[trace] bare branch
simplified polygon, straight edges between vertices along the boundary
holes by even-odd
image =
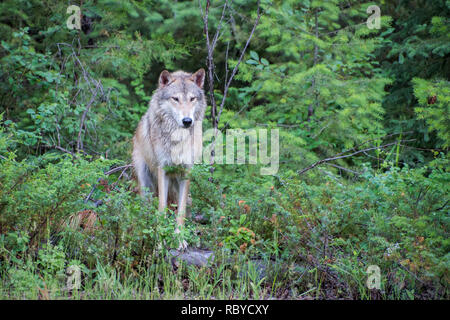
[[[132,164],[128,164],[126,165],[114,168],[104,173],[106,175],[110,175],[116,172],[130,168],[134,167],[133,166]]]
[[[212,116],[213,126],[215,126],[216,110],[217,110],[216,103],[214,95],[214,69],[213,52],[211,49],[211,45],[209,35],[209,26],[208,24],[209,16],[210,0],[207,0],[206,5],[205,12],[203,16],[204,29],[205,37],[206,35],[207,57],[208,79],[209,92],[210,100],[212,108],[211,113],[212,111]],[[202,10],[201,3],[200,4],[201,11]]]
[[[335,156],[343,155],[342,154],[356,150],[360,147],[376,140],[384,139],[395,136],[400,135],[404,135],[411,134],[414,132],[412,131],[408,131],[406,132],[394,133],[386,135],[382,137],[370,139],[363,142],[357,145],[350,149],[345,150]],[[367,151],[368,150],[363,150],[363,152]],[[410,141],[409,139],[408,141]]]
[[[338,165],[330,163],[327,163],[327,165],[329,165],[338,169],[349,172],[356,175],[360,175],[361,173]]]
[[[361,150],[356,151],[350,154],[344,155],[337,155],[330,158],[323,159],[316,162],[298,172],[299,176],[300,175],[316,167],[321,164],[335,160],[347,158],[351,157],[360,153],[363,153],[369,151],[378,149],[382,149],[393,145],[395,145],[399,142],[392,142],[394,143],[389,143],[381,146],[368,148]],[[408,140],[404,140],[401,142],[406,142],[415,141],[415,139],[412,139]]]
[[[225,66],[226,70],[226,75],[224,88],[224,92],[220,106],[219,112],[217,115],[217,103],[214,96],[214,73],[215,67],[213,55],[220,33],[228,4],[228,0],[226,0],[223,6],[221,17],[214,37],[211,44],[209,29],[209,10],[211,5],[211,1],[207,0],[205,10],[203,15],[203,9],[200,3],[200,8],[202,13],[204,25],[204,30],[206,38],[207,54],[208,79],[209,93],[212,109],[211,111],[212,115],[213,127],[217,128],[226,99],[229,88],[243,58],[252,38],[260,19],[261,15],[260,1],[258,0],[257,15],[253,27],[244,47],[239,57],[236,65],[233,69],[229,78],[228,77],[228,64],[229,42],[228,42],[227,46]]]
[[[216,46],[219,36],[222,25],[222,22],[225,15],[226,9],[228,4],[228,0],[226,0],[224,5],[223,8],[221,17],[219,21],[217,29],[212,43],[211,49],[213,52]]]
[[[311,103],[308,107],[308,112],[307,121],[309,122],[314,113],[315,109],[317,109],[318,105],[318,97],[319,97],[317,88],[316,87],[317,83],[316,82],[316,76],[313,76],[312,81],[311,87],[314,94],[314,102]],[[319,38],[318,27],[318,14],[317,9],[314,14],[315,20],[315,35],[316,41],[314,45],[314,50],[313,66],[314,68],[317,64],[318,60],[318,47],[317,42]]]
[[[100,80],[97,83],[96,89],[93,94],[90,101],[88,103],[82,115],[80,122],[80,126],[78,134],[77,143],[77,149],[79,152],[79,150],[83,149],[83,144],[81,136],[82,135],[82,131],[87,114],[90,108],[96,97],[101,83]]]
[[[106,172],[103,173],[106,175],[110,175],[114,173],[122,170],[122,171],[119,177],[116,182],[112,184],[112,185],[114,189],[118,182],[122,177],[125,173],[125,171],[133,167],[133,165],[132,164],[128,164],[126,165],[117,167],[110,170]],[[98,178],[97,182],[98,183],[94,185],[91,190],[87,197],[85,198],[84,203],[87,203],[90,199],[92,195],[96,189],[98,184],[102,179],[103,178]]]
[[[229,88],[249,45],[261,17],[260,1],[257,2],[257,16],[252,29],[243,49],[240,54],[237,63],[231,72],[230,76],[228,77],[229,72],[228,67],[229,43],[228,41],[227,46],[225,64],[225,80],[222,100],[221,100],[219,112],[217,110],[217,102],[214,95],[214,83],[215,67],[213,54],[218,40],[220,37],[220,33],[225,15],[228,9],[232,12],[232,8],[228,5],[228,0],[225,0],[222,10],[222,13],[214,37],[211,42],[209,31],[209,12],[211,5],[211,1],[207,0],[204,12],[200,0],[199,3],[200,10],[203,18],[204,30],[206,40],[207,54],[206,63],[208,70],[207,74],[208,84],[208,90],[211,106],[211,110],[212,124],[215,131],[215,136],[217,136],[217,130],[221,115],[223,111]],[[213,142],[211,153],[211,163],[213,163],[214,159],[215,142]]]
[[[260,2],[259,0],[258,1],[257,13],[257,17],[255,20],[253,27],[245,45],[242,51],[237,63],[235,67],[234,67],[229,79],[228,80],[225,85],[224,92],[218,116],[216,120],[217,124],[219,123],[221,114],[222,113],[225,102],[227,96],[228,90],[235,75],[241,62],[242,62],[244,55],[249,45],[257,26],[259,23],[261,17]]]
[[[44,144],[43,146],[47,148],[51,148],[56,149],[69,154],[73,156],[75,158],[77,158],[77,155],[74,153],[60,146],[56,145],[52,145]]]

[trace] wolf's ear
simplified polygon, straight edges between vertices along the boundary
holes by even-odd
[[[167,85],[171,80],[171,75],[168,70],[163,70],[165,71],[162,71],[159,77],[159,87],[163,87]]]
[[[191,76],[191,80],[196,84],[197,84],[198,87],[203,88],[205,76],[205,70],[202,68],[201,68]]]

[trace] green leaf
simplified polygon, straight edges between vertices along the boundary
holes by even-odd
[[[247,64],[254,65],[258,65],[259,63],[257,61],[250,59],[246,61]]]
[[[250,51],[250,55],[254,60],[259,61],[259,55],[254,51]]]
[[[399,64],[403,64],[404,62],[404,57],[403,52],[399,54]]]

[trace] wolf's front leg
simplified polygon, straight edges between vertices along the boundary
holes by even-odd
[[[179,190],[178,209],[177,222],[178,226],[182,227],[184,225],[186,212],[186,207],[187,201],[190,182],[189,180],[181,180],[179,184]]]
[[[180,229],[183,228],[185,220],[186,212],[186,205],[187,201],[190,182],[189,180],[181,180],[179,183],[179,196],[178,203],[177,224],[177,228],[175,232],[176,233],[180,233]],[[183,250],[187,248],[187,243],[183,238],[180,242],[179,250]]]
[[[167,206],[168,190],[169,182],[169,178],[166,174],[163,168],[158,168],[158,187],[159,207],[159,212],[163,212]]]

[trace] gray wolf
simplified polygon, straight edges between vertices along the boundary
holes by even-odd
[[[135,173],[138,181],[141,195],[151,192],[159,197],[159,210],[164,212],[169,200],[177,203],[177,234],[184,223],[190,182],[186,175],[179,173],[170,174],[165,168],[177,165],[181,165],[184,169],[189,170],[193,164],[194,157],[201,153],[201,144],[194,140],[194,133],[200,126],[200,132],[206,106],[206,101],[203,88],[205,75],[204,69],[200,69],[193,74],[182,71],[178,71],[171,73],[165,70],[160,74],[158,87],[151,99],[148,110],[141,119],[133,138],[133,151],[132,156]],[[183,240],[181,246],[184,250],[188,244]]]

